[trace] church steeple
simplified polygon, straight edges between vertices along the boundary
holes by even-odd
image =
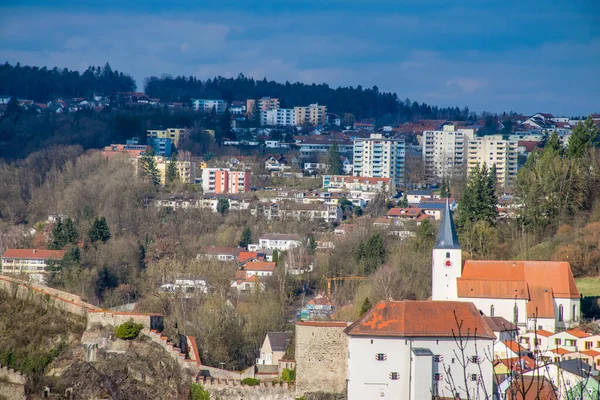
[[[442,215],[440,228],[438,234],[435,246],[436,249],[460,249],[460,246],[454,223],[451,212],[448,199],[446,197],[446,202],[444,210]]]

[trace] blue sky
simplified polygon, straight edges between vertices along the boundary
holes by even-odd
[[[470,0],[456,1],[434,0],[274,0],[86,1],[64,0],[54,2],[37,0],[19,1],[3,0],[0,4],[0,62],[66,67],[81,70],[108,62],[116,69],[132,74],[142,90],[144,78],[151,75],[193,75],[203,79],[217,75],[230,76],[244,75],[281,81],[325,82],[333,86],[347,85],[378,86],[380,90],[393,91],[403,98],[439,105],[466,106],[478,111],[550,112],[559,115],[577,115],[600,111],[600,0]]]

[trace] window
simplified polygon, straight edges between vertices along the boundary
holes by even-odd
[[[433,378],[436,382],[437,381],[443,380],[443,375],[440,373],[434,373]]]
[[[450,252],[447,252],[446,254],[446,258],[450,258]]]
[[[375,357],[376,360],[379,361],[385,361],[387,359],[387,355],[382,353],[377,353]]]
[[[494,317],[494,307],[492,304],[490,307],[490,317]]]
[[[479,375],[477,374],[469,374],[469,380],[472,381],[478,381],[479,379]]]
[[[541,344],[541,339],[537,338],[535,339],[534,340],[534,345],[536,346],[540,346]]]
[[[443,355],[434,355],[433,357],[433,361],[436,362],[443,362]]]
[[[556,338],[555,341],[555,345],[561,345],[561,340],[560,338]]]
[[[564,310],[563,305],[559,305],[558,316],[558,320],[559,322],[563,322],[564,320]]]
[[[573,321],[577,321],[578,319],[577,310],[577,306],[575,305],[573,305],[573,310],[572,319]]]
[[[513,313],[513,317],[514,325],[517,325],[518,323],[518,307],[516,304],[514,307]]]
[[[397,372],[390,372],[389,376],[391,380],[398,380],[399,378],[399,373]]]
[[[480,357],[478,356],[471,356],[470,358],[469,356],[469,361],[473,363],[479,363],[480,361]]]
[[[589,341],[586,341],[585,344],[585,349],[587,350],[592,349],[593,345],[593,342]]]

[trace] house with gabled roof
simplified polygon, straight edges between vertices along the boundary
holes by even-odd
[[[278,365],[279,360],[283,358],[286,352],[288,346],[292,338],[292,332],[267,332],[260,351],[260,358],[256,358],[256,364],[271,365]]]
[[[553,332],[570,328],[578,324],[580,317],[580,296],[569,263],[557,261],[517,261],[483,260],[462,260],[462,253],[448,201],[442,212],[441,224],[433,251],[432,272],[432,299],[436,300],[472,302],[485,316],[501,316],[519,327],[520,331],[543,329]]]
[[[493,393],[493,364],[485,359],[484,354],[491,354],[495,335],[472,303],[454,301],[382,301],[345,329],[348,339],[348,400],[376,399],[380,397],[411,400],[438,398],[485,398],[484,393]],[[464,369],[457,360],[458,354],[457,337],[463,340],[465,358],[469,359]],[[456,378],[469,386],[453,384]]]

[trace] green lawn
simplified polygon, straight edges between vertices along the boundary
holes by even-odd
[[[600,296],[600,278],[594,277],[588,277],[586,278],[577,278],[575,279],[577,287],[581,294],[585,296]]]

